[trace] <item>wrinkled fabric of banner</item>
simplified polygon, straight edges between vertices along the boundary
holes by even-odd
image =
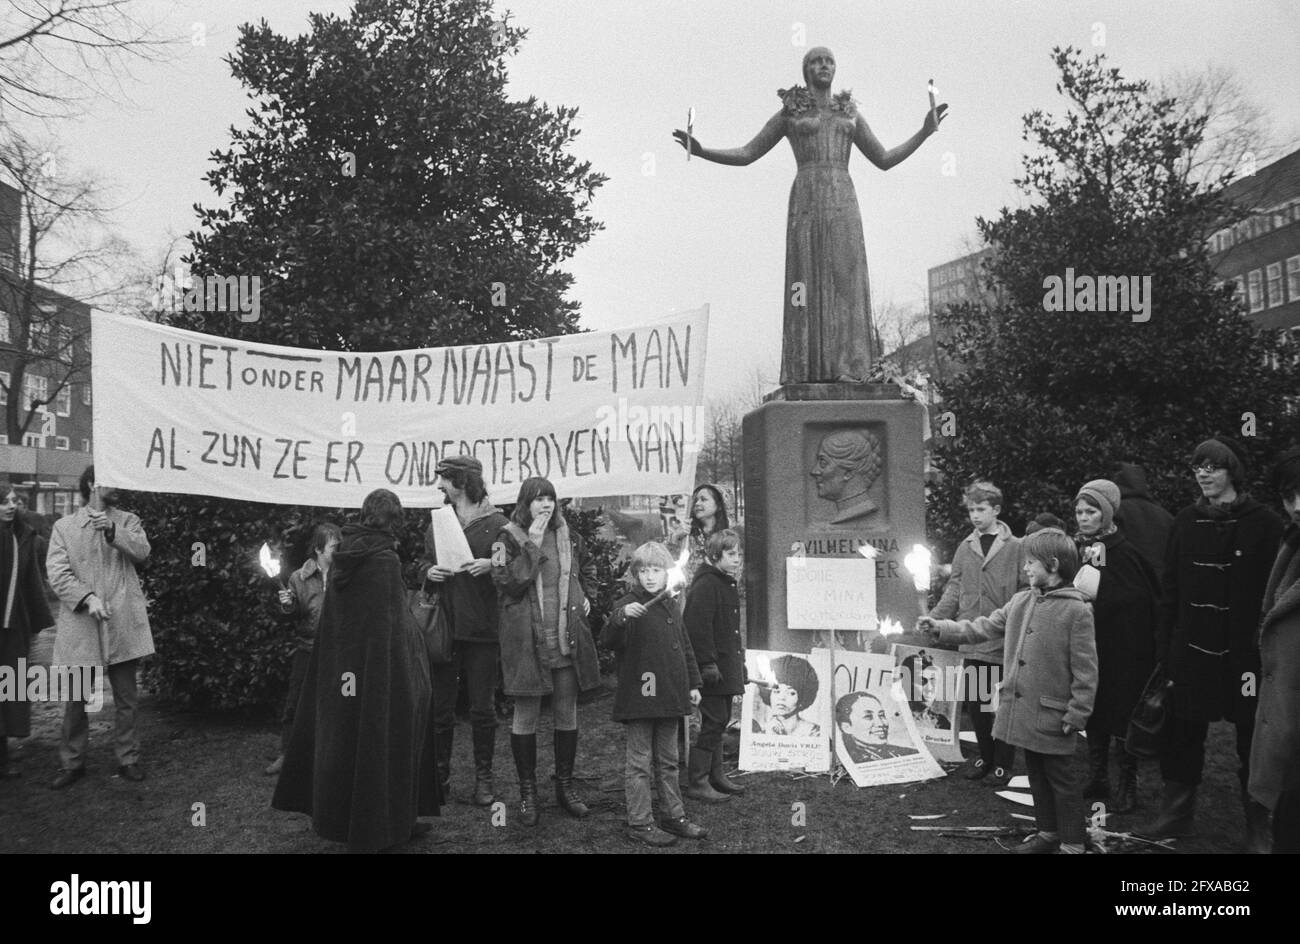
[[[472,454],[482,462],[491,501],[511,503],[522,480],[538,474],[552,480],[561,498],[690,492],[705,425],[702,405],[708,314],[707,305],[652,326],[494,344],[375,353],[319,351],[241,342],[102,312],[92,317],[92,370],[96,474],[100,482],[124,489],[214,496],[262,502],[357,507],[373,488],[389,488],[409,507],[437,507],[443,498],[433,487],[436,463],[444,455]]]

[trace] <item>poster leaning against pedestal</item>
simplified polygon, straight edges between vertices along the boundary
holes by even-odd
[[[943,770],[925,747],[901,687],[894,679],[894,660],[893,656],[840,651],[836,656],[834,673],[835,703],[832,710],[836,754],[858,787],[932,779],[944,776]]]
[[[895,644],[891,647],[895,666],[895,677],[901,686],[907,705],[921,739],[934,757],[941,762],[959,762],[963,759],[959,740],[963,684],[964,659],[961,653],[929,647]]]
[[[819,648],[808,654],[749,650],[745,655],[749,681],[743,701],[739,766],[743,771],[800,770],[823,773],[830,769],[830,652]]]

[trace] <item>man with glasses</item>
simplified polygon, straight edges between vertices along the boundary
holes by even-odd
[[[1190,464],[1202,497],[1176,515],[1165,556],[1160,619],[1157,626],[1156,653],[1171,686],[1170,710],[1160,762],[1165,784],[1159,816],[1140,833],[1151,838],[1178,838],[1192,833],[1197,789],[1202,778],[1208,723],[1226,719],[1235,725],[1242,799],[1246,820],[1246,845],[1249,851],[1267,851],[1268,811],[1251,799],[1246,789],[1259,683],[1260,659],[1257,636],[1262,598],[1284,525],[1277,514],[1242,491],[1246,476],[1246,452],[1240,444],[1226,437],[1215,437],[1197,446]]]

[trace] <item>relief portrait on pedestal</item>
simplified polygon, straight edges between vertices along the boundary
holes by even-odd
[[[883,448],[878,438],[870,432],[851,429],[842,429],[827,434],[819,442],[809,475],[813,480],[818,500],[812,510],[812,520],[837,525],[855,524],[865,521],[880,509],[869,496],[869,491],[878,478],[883,467]]]
[[[932,102],[921,128],[903,143],[887,150],[877,139],[848,91],[831,94],[837,64],[829,48],[814,47],[802,58],[804,85],[778,91],[782,107],[747,145],[730,149],[705,148],[693,134],[677,129],[673,137],[694,156],[722,165],[744,166],[760,159],[784,138],[790,142],[799,169],[789,195],[783,292],[783,339],[780,384],[864,382],[880,352],[874,350],[869,281],[861,212],[848,168],[850,155],[855,146],[877,169],[888,170],[914,153],[924,140],[936,132],[948,106]]]

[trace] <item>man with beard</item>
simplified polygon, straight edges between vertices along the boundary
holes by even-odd
[[[114,742],[119,774],[129,781],[144,780],[135,720],[138,697],[136,675],[138,660],[155,652],[144,597],[135,567],[150,555],[150,544],[137,516],[116,507],[116,490],[96,483],[93,464],[83,472],[79,484],[84,504],[75,514],[63,517],[54,524],[47,557],[47,577],[60,602],[52,665],[106,667],[116,710]],[[55,789],[67,788],[84,776],[88,729],[84,700],[66,703],[60,747],[61,771],[51,785]]]
[[[850,761],[855,764],[911,755],[918,753],[915,749],[888,744],[889,729],[888,712],[880,699],[866,691],[854,691],[840,698],[836,704],[835,719]]]

